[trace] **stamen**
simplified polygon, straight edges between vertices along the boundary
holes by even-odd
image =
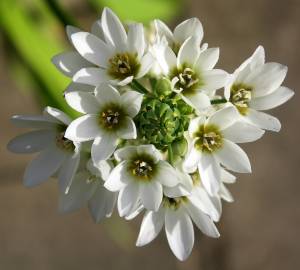
[[[132,55],[128,53],[117,53],[113,58],[109,59],[110,66],[108,70],[109,74],[113,77],[117,79],[123,79],[129,76],[133,76],[136,75],[139,66],[136,57],[136,55]]]
[[[249,105],[249,103],[252,97],[252,92],[251,94],[252,88],[242,84],[236,84],[232,86],[231,91],[230,101],[234,104],[241,114],[245,115],[247,113]]]
[[[201,127],[200,125],[198,132],[194,133],[195,143],[195,147],[200,150],[205,152],[209,152],[210,153],[218,149],[222,146],[222,136],[221,134],[215,126],[211,125],[206,126],[202,125]]]
[[[134,164],[134,169],[133,167],[132,173],[136,176],[146,179],[149,179],[150,175],[151,176],[153,169],[151,165],[147,162],[142,160],[136,160],[132,163]]]
[[[180,207],[182,203],[186,203],[188,200],[188,198],[184,196],[175,198],[171,198],[164,196],[163,199],[163,205],[165,208],[169,208],[173,210],[176,210],[180,208],[178,207]]]

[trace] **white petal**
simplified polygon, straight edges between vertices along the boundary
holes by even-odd
[[[191,204],[192,204],[200,210],[211,217],[214,221],[219,221],[221,213],[218,210],[215,206],[211,199],[211,198],[203,187],[199,186],[198,186],[194,188],[192,196],[189,196],[188,198]],[[222,184],[220,187],[221,188]]]
[[[106,160],[112,155],[115,150],[117,146],[117,139],[114,134],[109,134],[103,133],[100,137],[96,137],[93,143],[91,150],[91,155],[94,163],[98,163],[102,160]]]
[[[222,148],[215,152],[215,154],[220,163],[221,163],[228,169],[236,172],[243,173],[250,173],[251,171],[251,165],[246,153],[237,145],[234,143],[225,139],[224,138]]]
[[[236,181],[236,177],[224,169],[221,169],[221,178],[222,182],[227,183],[229,184],[237,182]]]
[[[121,22],[117,16],[113,13],[113,11],[108,8],[104,8],[101,19],[102,25],[102,27],[106,40],[110,43],[115,47],[121,51],[125,49],[126,51],[127,36],[126,32]]]
[[[234,200],[234,199],[232,195],[229,190],[228,190],[224,184],[222,184],[220,190],[220,192],[219,193],[222,199],[228,202],[233,202]]]
[[[71,122],[71,118],[63,112],[61,110],[48,106],[44,109],[43,114],[53,119],[53,121],[58,121],[66,125],[69,125]]]
[[[86,114],[90,113],[91,114],[97,114],[99,111],[99,105],[95,97],[95,96],[90,93],[82,92],[70,92],[65,94],[65,98],[69,106],[70,106],[77,111]]]
[[[140,68],[137,75],[136,76],[137,79],[142,77],[145,76],[152,67],[153,64],[155,60],[151,53],[147,53],[141,58],[140,67]]]
[[[93,139],[102,134],[101,130],[100,129],[98,115],[87,114],[87,115],[82,116],[73,121],[68,127],[65,133],[65,137],[73,141],[79,142],[88,141]]]
[[[119,149],[115,151],[114,155],[117,161],[128,160],[129,160],[137,155],[138,152],[137,151],[138,147],[136,146],[126,146],[124,147]]]
[[[247,123],[243,121],[238,121],[233,124],[222,131],[223,136],[227,139],[236,143],[244,143],[251,142],[255,141],[259,139],[263,136],[264,132],[263,130],[251,124]]]
[[[127,77],[124,79],[120,81],[118,80],[111,80],[110,82],[112,85],[125,86],[131,83],[134,78],[134,76],[131,76]]]
[[[94,22],[91,28],[91,33],[96,36],[100,39],[103,40],[105,39],[104,34],[102,28],[101,22],[102,21],[98,20]]]
[[[219,48],[210,48],[202,52],[201,53],[198,58],[195,64],[196,68],[199,70],[209,70],[213,69],[217,62],[219,58]]]
[[[137,115],[140,110],[143,99],[143,94],[141,94],[135,91],[126,91],[121,97],[123,107],[125,108],[128,115],[133,118],[134,117]]]
[[[197,166],[200,161],[201,156],[201,152],[195,149],[196,148],[191,148],[190,152],[187,155],[185,160],[184,161],[183,166],[185,171],[189,173],[190,173],[194,172],[197,167]]]
[[[133,219],[141,213],[144,209],[145,208],[141,205],[140,204],[139,200],[134,208],[133,206],[132,212],[131,210],[131,213],[130,213],[125,216],[124,215],[125,220],[131,220]]]
[[[105,83],[103,83],[97,87],[95,91],[95,95],[100,105],[104,106],[111,103],[115,104],[115,103],[119,104],[121,101],[120,95],[117,89],[110,85]]]
[[[88,183],[88,177],[90,176],[89,173],[85,172],[81,172],[75,175],[75,177],[68,193],[62,192],[61,193],[59,199],[59,211],[65,213],[74,211],[86,205],[88,200],[90,199],[96,189],[97,185],[93,183]]]
[[[66,154],[54,147],[50,147],[40,153],[26,168],[23,181],[25,186],[30,187],[37,185],[45,181],[55,173],[59,168],[63,162],[65,158]]]
[[[287,73],[287,67],[283,65],[276,63],[267,63],[262,66],[256,69],[250,74],[247,77],[244,82],[248,85],[253,86],[254,86],[253,93],[255,97],[263,96],[272,92],[278,88],[281,84],[285,78]]]
[[[242,118],[246,120],[246,121],[260,128],[267,130],[278,132],[280,131],[281,127],[280,121],[276,118],[268,114],[251,109],[248,109],[248,111],[247,115]]]
[[[129,25],[128,34],[128,39],[127,41],[128,45],[127,45],[129,53],[130,52],[136,52],[138,56],[138,59],[142,59],[141,58],[144,52],[145,46],[144,31],[143,24],[139,23],[134,23]]]
[[[228,73],[222,70],[218,69],[214,69],[210,70],[207,70],[203,71],[201,75],[204,83],[204,85],[202,88],[209,91],[213,91],[225,86],[228,79]]]
[[[187,196],[190,195],[190,189],[187,189],[183,184],[179,184],[173,187],[164,187],[163,190],[164,195],[170,198],[174,198],[183,196]]]
[[[144,216],[143,219],[137,241],[136,242],[136,246],[140,247],[146,245],[155,239],[161,230],[163,226],[164,222],[164,212],[165,211],[161,210],[157,212],[149,211],[147,211]]]
[[[84,67],[91,66],[91,63],[84,59],[81,55],[74,51],[69,51],[71,52],[66,52],[59,54],[55,56],[51,59],[52,63],[64,74],[69,77],[72,77],[76,72]]]
[[[188,209],[189,212],[193,221],[200,230],[205,234],[211,237],[218,238],[220,235],[214,223],[210,217],[202,212],[202,211],[196,208],[196,207],[191,204],[189,204]]]
[[[158,210],[162,201],[163,196],[162,187],[161,183],[153,181],[150,183],[141,183],[140,188],[141,196],[141,200],[143,205],[147,210],[151,210],[156,211]]]
[[[65,91],[64,90],[64,94],[70,93],[73,92],[86,92],[93,93],[95,88],[94,86],[78,83],[76,83],[72,81],[67,87]]]
[[[79,83],[86,84],[94,86],[98,86],[100,84],[104,82],[108,82],[111,79],[107,73],[107,72],[105,69],[93,67],[89,67],[87,68],[83,68],[78,71],[73,77],[73,81]]]
[[[59,122],[59,121],[52,119],[43,115],[14,115],[11,119],[11,121],[14,125],[18,127],[31,128],[55,128]]]
[[[159,57],[157,60],[163,72],[163,73],[167,75],[169,72],[171,70],[177,66],[177,58],[175,54],[171,48],[167,46],[164,50],[163,57]]]
[[[36,130],[38,131],[34,131],[23,134],[16,137],[9,142],[7,146],[8,150],[15,153],[31,153],[38,152],[44,149],[49,146],[50,143],[54,141],[55,137],[55,132],[50,130]]]
[[[69,40],[72,44],[72,41],[71,36],[76,33],[81,32],[83,31],[79,28],[69,25],[66,26],[66,32]]]
[[[200,49],[196,39],[192,37],[190,37],[183,43],[179,50],[177,60],[177,66],[179,67],[182,65],[186,64],[191,65],[190,67],[192,68],[194,64],[197,59],[200,52]]]
[[[154,145],[149,144],[147,145],[142,145],[138,146],[137,151],[139,155],[144,155],[142,154],[150,155],[155,163],[156,163],[163,158],[159,150],[156,149]]]
[[[126,116],[123,120],[122,126],[119,129],[118,127],[117,133],[118,137],[124,139],[136,139],[137,135],[137,132],[136,127],[134,122],[131,117]]]
[[[200,129],[198,128],[205,123],[206,117],[204,116],[199,116],[199,117],[192,119],[190,122],[188,130],[190,138],[191,137],[193,137],[195,132],[196,132]]]
[[[270,94],[262,97],[255,98],[250,101],[250,107],[256,110],[267,110],[272,109],[281,105],[286,102],[291,98],[294,96],[294,91],[286,87],[281,86],[276,90]]]
[[[108,61],[111,57],[113,52],[111,48],[101,40],[95,36],[87,32],[78,32],[71,35],[71,39],[73,44],[76,49],[80,54],[83,57],[90,62],[101,67],[107,67]]]
[[[211,196],[213,196],[217,194],[220,188],[221,178],[220,166],[212,154],[210,154],[202,153],[201,158],[198,164],[198,167],[200,175],[203,185],[207,191]]]
[[[253,70],[261,66],[265,63],[265,54],[264,49],[262,46],[258,46],[258,47],[253,54],[253,55],[243,62],[238,69],[236,69],[234,73],[237,74],[243,70],[244,70],[246,66],[249,66],[250,69],[248,70]]]
[[[165,217],[165,229],[169,245],[174,254],[178,259],[182,261],[186,259],[190,254],[192,250],[194,243],[194,231],[192,222],[188,214],[183,211],[179,209],[175,211],[167,209]]]
[[[209,97],[205,94],[204,93],[196,92],[197,93],[186,95],[181,95],[182,99],[188,104],[192,107],[199,111],[201,111],[208,108],[211,104]]]
[[[181,44],[188,38],[192,36],[194,37],[198,46],[199,46],[202,40],[203,36],[203,28],[201,23],[198,18],[192,18],[187,20],[186,20],[181,23],[175,28],[174,33],[174,37],[175,43],[177,43]]]
[[[223,130],[230,126],[237,121],[237,120],[239,116],[237,109],[233,106],[228,106],[216,112],[208,118],[207,123],[208,124],[216,125],[220,130]]]
[[[77,151],[71,156],[67,156],[59,171],[58,176],[58,181],[60,192],[64,193],[68,192],[79,165],[80,159],[80,155]]]
[[[123,189],[120,192],[118,198],[118,203],[117,201],[119,214],[122,217],[132,212],[132,210],[135,206],[139,198],[140,187],[138,183],[132,182]]]
[[[104,183],[104,187],[113,192],[118,191],[124,188],[129,183],[130,179],[129,180],[130,177],[127,170],[128,170],[129,162],[127,161],[123,161],[115,167],[112,171],[106,182]]]
[[[176,171],[168,162],[161,160],[157,163],[157,169],[156,167],[157,172],[155,176],[156,181],[158,181],[163,185],[168,187],[172,187],[176,186],[179,182],[177,176]]]
[[[104,218],[109,217],[111,216],[117,199],[117,193],[113,193],[107,190],[102,186],[100,185],[99,184],[91,199],[89,200],[88,205],[89,209],[94,220],[97,223],[104,219]]]
[[[158,19],[156,19],[154,20],[154,24],[156,31],[156,33],[161,37],[165,36],[167,39],[169,43],[172,43],[174,41],[173,38],[173,34],[169,28],[165,23]]]

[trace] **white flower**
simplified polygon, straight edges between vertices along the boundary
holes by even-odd
[[[92,33],[80,31],[79,29],[72,27],[67,28],[67,32],[72,43],[76,50],[81,56],[73,52],[60,54],[53,59],[54,64],[66,75],[73,75],[73,82],[80,83],[96,86],[103,82],[108,82],[112,84],[124,85],[128,84],[134,79],[138,79],[144,76],[149,70],[153,62],[153,58],[151,54],[146,51],[146,46],[143,25],[139,23],[129,25],[128,34],[117,16],[109,8],[104,8],[101,19],[94,24],[92,28]]]
[[[35,128],[36,130],[18,136],[10,141],[8,145],[9,150],[16,153],[30,153],[41,152],[26,168],[24,176],[24,185],[30,187],[37,185],[47,180],[48,178],[57,174],[59,181],[59,185],[61,192],[66,192],[71,184],[79,163],[80,157],[80,145],[70,140],[65,138],[65,131],[71,120],[66,114],[55,108],[46,107],[42,116],[33,116],[17,115],[12,117],[12,121],[16,126],[28,128]]]
[[[184,165],[185,170],[190,173],[194,172],[198,168],[202,181],[203,185],[210,195],[214,196],[219,192],[221,180],[221,164],[228,169],[236,172],[245,173],[251,172],[251,168],[249,160],[246,154],[236,143],[242,143],[254,141],[260,138],[264,133],[264,131],[252,125],[239,121],[238,113],[234,106],[230,106],[216,112],[208,118],[201,116],[194,119],[190,122],[188,134],[189,151],[185,160]]]
[[[156,19],[154,22],[157,38],[158,41],[164,39],[162,38],[166,38],[167,41],[169,46],[177,53],[182,44],[190,37],[194,37],[198,46],[200,46],[203,36],[203,28],[201,23],[198,18],[192,18],[184,21],[177,26],[176,27],[173,33],[166,24],[160,20]]]
[[[68,192],[69,193],[60,193],[59,207],[60,211],[65,213],[77,210],[83,206],[88,205],[89,209],[96,223],[100,221],[106,217],[110,217],[113,211],[117,196],[117,194],[109,191],[103,186],[110,173],[112,165],[106,161],[102,161],[97,164],[97,166],[94,165],[91,159],[87,163],[86,169],[81,171],[76,174]]]
[[[170,164],[162,159],[160,152],[152,145],[141,145],[139,146],[128,146],[120,149],[115,152],[115,158],[121,162],[112,170],[112,171],[108,179],[105,183],[106,188],[111,191],[120,191],[118,198],[118,208],[120,216],[128,215],[138,208],[137,205],[141,202],[143,206],[147,209],[156,211],[159,207],[161,203],[163,195],[163,186],[171,187],[177,185],[178,181],[176,172]]]
[[[198,228],[205,234],[211,237],[219,237],[219,233],[211,218],[201,210],[205,202],[201,201],[201,197],[195,198],[194,194],[187,197],[170,198],[165,196],[163,199],[163,203],[157,212],[151,211],[146,211],[141,226],[139,235],[136,244],[138,246],[144,246],[154,240],[161,230],[164,224],[167,238],[170,247],[175,256],[180,260],[185,260],[191,253],[194,243],[194,230],[192,220]]]
[[[201,50],[197,43],[197,41],[194,37],[190,37],[184,42],[180,48],[177,56],[169,46],[164,49],[164,55],[158,60],[163,72],[171,81],[175,92],[179,93],[179,94],[185,102],[199,111],[200,111],[210,106],[210,100],[209,95],[218,89],[224,86],[229,75],[224,71],[219,69],[213,69],[217,62],[219,57],[219,48],[213,48]]]
[[[235,183],[236,179],[236,177],[228,172],[222,168],[221,171],[221,183],[219,191],[215,196],[210,197],[210,198],[212,201],[219,214],[220,217],[222,213],[222,199],[227,202],[231,202],[230,203],[234,201],[234,199],[231,193],[227,188],[225,185],[226,184],[230,184]]]
[[[236,69],[229,84],[225,87],[225,97],[239,110],[242,119],[263,129],[274,131],[280,131],[281,125],[278,119],[268,114],[258,111],[263,110],[268,110],[279,106],[289,100],[294,94],[294,92],[288,88],[281,85],[285,78],[288,70],[286,66],[276,63],[265,63],[265,55],[263,47],[259,46],[251,57],[244,62],[238,69]]]
[[[114,87],[106,84],[102,84],[96,88],[95,95],[83,92],[74,92],[66,94],[66,100],[71,107],[85,115],[78,118],[71,123],[67,129],[65,136],[71,140],[81,142],[94,140],[91,150],[91,155],[93,160],[96,165],[99,161],[108,159],[112,155],[116,148],[118,143],[118,139],[135,139],[137,135],[135,123],[133,122],[133,118],[139,112],[143,95],[140,94],[134,91],[128,91],[121,95],[119,93]]]

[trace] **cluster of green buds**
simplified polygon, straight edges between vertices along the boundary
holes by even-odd
[[[174,158],[182,156],[186,153],[187,143],[184,137],[184,133],[188,128],[189,122],[194,113],[193,108],[186,104],[176,93],[172,91],[170,81],[165,78],[158,80],[152,79],[152,92],[148,94],[145,94],[141,109],[135,120],[139,134],[138,133],[139,139],[146,143],[153,144],[157,148],[163,151],[169,150],[171,149]]]

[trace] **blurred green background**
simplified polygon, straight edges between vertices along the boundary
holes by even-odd
[[[299,97],[296,90],[300,88],[298,69],[300,57],[300,2],[296,0],[254,0],[250,1],[232,0],[59,0],[0,0],[0,84],[1,88],[0,111],[1,126],[0,137],[0,270],[27,269],[57,270],[96,269],[202,269],[207,270],[300,269],[299,255],[300,251],[300,188],[298,166],[300,161],[299,148],[300,129],[299,124]],[[70,47],[64,31],[64,25],[71,24],[89,31],[92,22],[99,17],[104,6],[110,6],[125,21],[141,21],[146,24],[153,18],[159,18],[165,21],[172,27],[184,19],[195,16],[202,21],[205,33],[204,41],[211,46],[221,46],[221,55],[218,67],[231,72],[261,44],[265,47],[268,61],[280,62],[289,66],[289,72],[285,84],[296,91],[296,95],[289,103],[271,112],[282,120],[283,128],[279,134],[268,133],[258,142],[244,146],[252,161],[253,175],[239,175],[239,182],[230,188],[237,202],[225,205],[223,219],[218,225],[222,237],[218,240],[209,239],[197,233],[194,251],[185,263],[178,262],[169,250],[163,233],[151,244],[143,248],[135,248],[134,244],[141,218],[131,223],[119,219],[117,215],[101,224],[95,225],[85,209],[70,215],[62,216],[57,213],[57,193],[55,181],[49,181],[38,188],[30,190],[23,188],[21,181],[25,166],[32,157],[14,155],[6,151],[5,146],[10,138],[22,132],[9,123],[9,117],[14,114],[40,113],[42,107],[46,104],[58,107],[72,113],[66,106],[61,94],[70,81],[57,71],[50,61],[52,56]]]

